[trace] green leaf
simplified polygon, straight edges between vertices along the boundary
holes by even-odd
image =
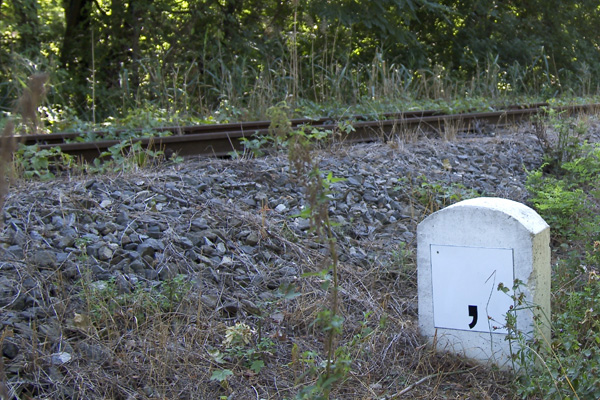
[[[220,364],[222,364],[225,362],[223,358],[224,356],[223,352],[222,354],[218,349],[209,349],[208,352],[212,359],[216,362]]]
[[[221,370],[214,370],[212,374],[210,380],[215,380],[221,382],[222,382],[228,379],[226,378],[233,375],[232,371],[228,369],[225,369]]]
[[[265,365],[263,361],[261,360],[256,360],[251,364],[250,369],[253,371],[258,374],[262,369]]]
[[[340,331],[343,326],[344,318],[338,315],[336,315],[331,319],[330,323],[333,328]]]
[[[286,300],[290,300],[300,296],[303,294],[301,293],[296,291],[296,287],[292,284],[285,284],[285,283],[279,286],[278,292],[281,297]]]
[[[333,183],[342,182],[346,180],[346,178],[338,178],[334,177],[332,172],[329,172],[326,178],[326,181],[330,183]]]
[[[322,290],[328,290],[331,285],[331,281],[329,280],[324,280],[321,284],[320,286]]]

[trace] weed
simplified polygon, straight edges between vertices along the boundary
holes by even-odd
[[[454,121],[447,119],[445,119],[442,125],[441,130],[441,136],[444,141],[450,141],[455,140],[459,132],[464,131],[464,123],[461,121]]]
[[[600,392],[597,377],[600,370],[600,327],[597,322],[600,317],[600,282],[598,276],[600,261],[598,250],[600,234],[598,212],[600,208],[600,178],[600,147],[579,143],[579,138],[586,128],[563,119],[557,120],[555,115],[554,127],[559,132],[555,147],[550,147],[550,164],[528,174],[527,185],[533,204],[542,217],[552,226],[554,240],[558,245],[555,252],[556,261],[552,277],[553,296],[552,339],[548,338],[548,343],[528,343],[528,354],[521,354],[517,360],[523,371],[516,391],[523,397],[541,396],[552,399],[575,398],[599,398]]]
[[[539,169],[528,173],[526,185],[532,196],[532,202],[542,217],[553,226],[556,238],[580,241],[588,237],[594,238],[597,233],[597,227],[598,218],[594,210],[600,210],[600,180],[598,176],[600,169],[600,147],[585,144],[574,147],[573,152],[579,155],[561,163],[558,167],[551,168],[554,174],[548,174],[547,163]]]
[[[250,139],[245,137],[241,138],[240,141],[244,149],[244,153],[250,152],[255,157],[259,157],[264,155],[263,149],[270,141],[268,137],[262,136],[257,136]],[[237,152],[233,152],[234,159],[235,158],[240,156]]]
[[[577,233],[582,234],[579,230],[580,223],[583,221],[582,214],[586,208],[586,193],[580,188],[574,187],[567,182],[550,176],[544,176],[542,170],[530,172],[527,179],[527,189],[534,194],[531,200],[539,213],[556,231],[560,235],[565,235],[571,237]]]
[[[224,364],[226,358],[239,364],[240,362],[248,369],[257,375],[265,366],[264,357],[272,352],[275,346],[272,340],[267,338],[258,338],[255,342],[255,331],[251,329],[248,325],[242,322],[239,322],[225,329],[225,338],[222,343],[224,350],[223,352],[217,349],[213,349],[209,350],[209,354],[214,361],[219,364]],[[218,380],[222,384],[225,379],[232,374],[231,369],[226,368],[214,369],[211,380]]]
[[[447,206],[460,201],[481,196],[476,190],[467,188],[462,183],[453,183],[449,185],[441,182],[430,182],[426,176],[422,175],[417,178],[417,186],[411,186],[414,192],[412,197],[418,199],[419,203],[424,207],[427,214],[435,212]]]
[[[161,295],[159,303],[162,309],[168,312],[172,312],[176,310],[178,306],[182,303],[187,295],[192,290],[192,285],[185,275],[179,274],[172,278],[162,282],[161,287]]]
[[[159,161],[164,158],[164,151],[160,150],[155,150],[150,147],[144,149],[140,141],[127,140],[129,141],[123,141],[108,148],[108,150],[100,154],[100,157],[95,159],[93,163],[90,167],[92,172],[104,172],[129,171],[146,167],[150,162]]]
[[[145,287],[138,283],[131,289],[118,286],[115,280],[90,282],[89,277],[83,277],[80,283],[82,288],[81,295],[87,306],[87,311],[91,325],[98,332],[104,332],[117,335],[124,329],[137,328],[156,315],[175,311],[184,300],[191,289],[191,285],[185,276],[181,275],[163,282],[159,287]]]
[[[71,155],[62,152],[60,148],[56,147],[45,149],[40,149],[39,145],[19,145],[15,153],[14,162],[14,168],[17,174],[27,179],[37,178],[43,181],[55,178],[57,173],[64,171],[85,171],[92,174],[100,173],[131,171],[148,166],[152,163],[161,162],[164,158],[164,151],[152,149],[152,147],[144,148],[139,141],[125,140],[110,147],[90,164],[77,163]],[[181,162],[181,157],[173,157],[172,162]]]
[[[327,138],[333,136],[333,132],[329,130],[325,130],[316,128],[312,128],[308,125],[293,129],[288,116],[291,113],[290,108],[285,102],[280,102],[276,106],[272,107],[267,110],[267,115],[270,119],[270,123],[267,135],[257,136],[250,138],[243,137],[240,140],[244,149],[244,154],[251,153],[255,158],[264,155],[264,147],[271,147],[278,151],[287,149],[292,141],[296,131],[306,140],[315,144],[323,141]],[[351,133],[354,129],[350,122],[339,123],[336,131],[339,135]],[[235,158],[240,157],[239,153],[235,151],[230,154]]]
[[[580,149],[579,145],[582,137],[585,135],[587,128],[586,124],[581,121],[574,118],[565,117],[564,112],[558,112],[551,108],[546,108],[544,113],[538,115],[534,123],[535,133],[544,151],[545,163],[545,170],[549,172],[559,168],[563,163],[571,161],[580,155]]]
[[[24,178],[29,179],[36,177],[42,180],[49,180],[55,178],[55,173],[64,169],[72,168],[75,164],[74,158],[71,156],[62,152],[59,148],[40,149],[38,145],[30,145],[28,146],[20,144],[18,147],[14,158],[15,170],[21,173]]]
[[[221,383],[222,386],[227,389],[228,387],[227,381],[227,377],[234,375],[232,371],[228,369],[217,369],[215,370],[214,370],[211,376],[210,380],[215,380]]]
[[[290,107],[284,102],[279,102],[276,106],[272,107],[267,110],[267,115],[270,120],[270,124],[268,129],[270,138],[277,147],[286,147],[292,131],[292,125],[289,119]]]
[[[341,180],[321,171],[314,157],[314,145],[328,136],[329,132],[303,127],[296,130],[291,130],[291,123],[287,116],[288,106],[282,103],[268,110],[271,121],[270,133],[276,138],[277,145],[287,148],[289,160],[300,183],[305,186],[307,195],[306,204],[300,216],[309,220],[313,234],[326,246],[329,256],[321,271],[304,274],[319,278],[322,282],[322,288],[328,291],[330,296],[329,307],[321,310],[313,324],[321,328],[326,337],[325,342],[326,355],[323,363],[314,363],[306,374],[317,377],[315,383],[304,388],[298,393],[298,398],[328,398],[329,394],[336,384],[341,382],[349,371],[350,355],[344,346],[336,346],[336,339],[342,333],[344,320],[340,313],[339,302],[338,257],[335,237],[332,228],[334,224],[329,220],[329,198],[331,185]],[[310,357],[306,360],[315,360]]]
[[[588,279],[576,290],[569,290],[569,293],[561,292],[555,302],[555,310],[553,318],[553,338],[537,342],[528,341],[526,346],[522,335],[517,335],[517,341],[521,343],[522,349],[516,355],[516,360],[521,368],[520,378],[517,393],[525,398],[542,394],[544,398],[554,399],[573,398],[579,399],[590,398],[598,398],[600,394],[597,378],[600,368],[600,327],[598,323],[600,316],[600,282],[596,271],[589,271],[584,275]],[[572,258],[568,269],[577,269],[580,261]]]
[[[378,273],[387,275],[388,277],[406,284],[416,286],[416,267],[414,257],[411,251],[407,248],[407,244],[404,242],[400,242],[399,244],[393,247],[390,253],[389,259],[378,268]]]
[[[226,331],[225,338],[223,341],[223,345],[229,348],[239,346],[247,345],[250,341],[252,337],[253,332],[249,326],[244,323],[238,323],[233,326],[227,328]]]

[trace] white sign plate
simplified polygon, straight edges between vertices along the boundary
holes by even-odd
[[[431,244],[432,286],[433,298],[434,324],[436,328],[442,328],[481,332],[508,333],[504,326],[506,321],[506,313],[515,302],[510,298],[514,279],[513,262],[513,249],[484,248],[438,245]],[[499,283],[503,283],[510,291],[506,293],[497,290]]]

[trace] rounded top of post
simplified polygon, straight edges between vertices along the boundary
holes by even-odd
[[[499,212],[513,218],[526,228],[531,232],[540,232],[550,227],[538,213],[531,208],[521,203],[511,200],[501,198],[489,197],[479,197],[462,201],[454,204],[437,212],[452,211],[456,211],[462,208],[482,210],[487,210]]]

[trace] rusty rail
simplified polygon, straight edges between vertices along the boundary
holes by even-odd
[[[416,111],[402,113],[386,114],[387,119],[368,122],[367,117],[359,115],[336,120],[332,118],[308,119],[291,119],[293,130],[308,125],[314,128],[333,131],[344,141],[349,142],[371,141],[378,138],[389,138],[403,131],[445,132],[446,128],[462,132],[476,130],[489,125],[495,126],[513,124],[526,120],[544,111],[547,104],[541,103],[528,106],[513,106],[501,111],[481,112],[458,114],[444,114],[436,110]],[[242,150],[241,138],[250,138],[268,134],[269,121],[255,121],[251,122],[188,126],[175,126],[153,129],[154,132],[173,132],[172,136],[131,138],[131,142],[139,142],[144,148],[153,147],[184,156],[199,155],[228,156],[233,150]],[[59,146],[63,152],[88,161],[98,157],[111,146],[121,143],[123,139],[110,139],[91,142],[72,142],[82,134],[78,131],[59,134],[17,136],[25,144],[37,144],[43,149]],[[594,112],[600,109],[600,104],[556,107],[556,111],[569,113]],[[340,121],[353,126],[352,132],[340,129]],[[96,131],[92,133],[99,137],[106,136],[107,132]]]

